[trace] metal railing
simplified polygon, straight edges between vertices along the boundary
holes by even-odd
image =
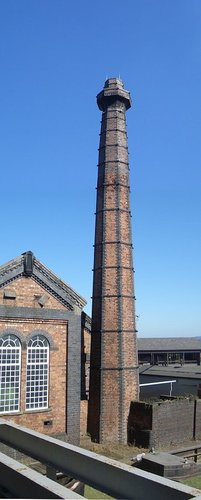
[[[175,381],[177,380],[165,380],[167,381],[163,381],[155,382],[145,383],[139,384],[139,387],[152,386],[164,384],[170,384],[170,397],[172,394],[172,388],[173,388],[172,384],[177,382]]]
[[[168,453],[170,453],[173,455],[181,456],[187,458],[193,458],[193,459],[196,464],[198,460],[201,455],[201,443],[199,444],[195,444],[189,447],[180,448],[175,450],[172,450]]]
[[[70,444],[58,440],[23,427],[6,420],[0,419],[0,441],[5,444],[43,463],[52,471],[59,471],[100,491],[107,493],[117,499],[144,500],[148,497],[154,500],[173,500],[201,499],[201,492],[195,489],[124,464]],[[74,492],[68,490],[62,486],[2,454],[0,454],[0,486],[9,491],[14,496],[22,498],[84,498]]]

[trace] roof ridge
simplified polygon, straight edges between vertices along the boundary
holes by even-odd
[[[0,266],[0,277],[1,287],[6,285],[10,281],[12,281],[20,277],[25,276],[29,276],[35,279],[43,281],[44,278],[44,286],[52,289],[53,293],[57,295],[62,301],[65,300],[65,302],[72,302],[71,306],[74,304],[81,308],[83,308],[87,303],[86,299],[76,292],[76,290],[58,276],[50,269],[38,259],[34,256],[33,252],[29,251],[24,253],[17,257]],[[32,258],[31,259],[32,263],[33,264],[29,265],[30,269],[26,270],[26,257],[31,254]]]

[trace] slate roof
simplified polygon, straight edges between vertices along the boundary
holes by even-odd
[[[86,300],[81,296],[69,285],[63,281],[48,268],[39,260],[34,255],[31,251],[28,251],[6,263],[0,267],[0,289],[15,280],[25,276],[30,277],[33,279],[52,295],[65,306],[69,309],[73,310],[75,305],[81,309],[87,304]],[[29,259],[28,266],[27,263],[27,258]]]
[[[168,338],[138,338],[138,351],[142,352],[143,351],[153,352],[160,351],[169,351],[167,352],[174,351],[196,351],[201,350],[201,338],[191,337],[187,338],[183,337],[172,338],[170,337]]]
[[[195,364],[186,364],[182,365],[182,366],[178,364],[165,366],[158,365],[140,365],[139,370],[140,376],[153,377],[157,377],[155,381],[159,381],[159,377],[163,377],[164,379],[169,380],[170,378],[175,379],[179,378],[196,379],[201,382],[201,367],[194,363]],[[140,382],[143,382],[143,379],[141,377]]]

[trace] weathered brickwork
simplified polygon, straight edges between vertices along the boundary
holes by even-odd
[[[81,310],[85,302],[78,294],[55,276],[36,259],[30,251],[32,269],[26,271],[25,263],[26,254],[14,260],[0,268],[0,337],[10,333],[16,335],[21,341],[21,375],[19,412],[2,413],[3,418],[12,420],[16,423],[50,435],[58,436],[75,444],[79,444],[80,428],[80,393],[81,365],[80,361],[81,355]],[[48,407],[44,410],[34,409],[26,410],[26,379],[27,357],[27,345],[30,338],[36,334],[40,334],[47,338],[49,345],[49,380]]]
[[[39,297],[44,294],[44,289],[34,281],[34,279],[25,277],[21,277],[1,289],[0,290],[0,302],[2,305],[6,305],[18,307],[28,307],[41,308],[38,302]],[[62,304],[58,304],[58,301],[47,292],[47,299],[45,303],[45,308],[56,309],[66,309]],[[17,297],[13,300],[4,297],[6,291],[15,292]]]
[[[90,388],[88,429],[93,440],[101,442],[108,441],[115,441],[125,443],[127,439],[127,422],[131,400],[138,399],[138,382],[134,292],[130,199],[128,154],[125,113],[130,106],[130,97],[128,92],[124,90],[122,82],[117,79],[108,79],[103,90],[97,97],[98,106],[103,112],[100,138],[97,191],[93,292],[91,361],[90,370]]]
[[[87,432],[87,424],[88,408],[89,386],[89,373],[90,361],[91,339],[91,318],[83,312],[82,315],[82,320],[81,343],[81,394],[80,417],[80,430],[82,435],[85,435]]]
[[[81,436],[85,436],[87,432],[87,426],[88,408],[88,400],[81,400],[80,411],[80,432]]]
[[[165,446],[171,448],[173,445],[186,442],[193,439],[199,440],[201,437],[201,427],[200,423],[201,419],[201,400],[190,400],[187,398],[178,400],[155,402],[150,404],[141,402],[137,403],[133,402],[130,409],[128,432],[130,443],[135,445],[149,448],[152,447],[159,448]]]
[[[21,380],[20,403],[20,411],[18,415],[12,414],[12,420],[17,423],[34,429],[40,432],[51,434],[62,433],[66,432],[66,369],[67,351],[66,353],[67,343],[67,321],[45,321],[20,319],[16,320],[15,318],[9,320],[0,318],[0,335],[7,332],[14,331],[19,336],[23,346],[21,362]],[[49,409],[44,411],[25,411],[26,375],[27,350],[25,346],[29,337],[39,331],[45,335],[52,338],[55,347],[50,351]],[[42,288],[30,278],[20,278],[0,291],[0,304],[4,303],[4,294],[6,290],[13,291],[16,293],[16,300],[11,300],[7,299],[11,307],[37,307],[36,297],[40,296],[45,292]],[[58,309],[58,302],[48,294],[47,307]],[[47,420],[51,421],[51,426],[43,425]],[[11,418],[11,415],[4,415],[4,418]]]

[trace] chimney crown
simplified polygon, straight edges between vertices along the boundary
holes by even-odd
[[[126,110],[130,108],[131,106],[131,100],[130,93],[124,89],[123,81],[121,79],[117,78],[110,78],[106,80],[103,90],[97,95],[97,102],[98,106],[101,111],[106,111],[107,107],[112,104],[117,100],[124,102]]]

